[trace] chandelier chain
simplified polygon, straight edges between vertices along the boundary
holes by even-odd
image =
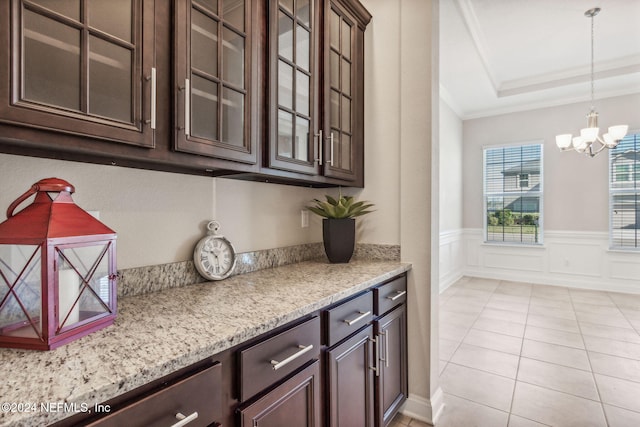
[[[594,79],[595,81],[594,74],[594,18],[595,14],[592,14],[591,17],[591,68],[590,72],[591,84],[591,109],[593,110],[595,109],[594,104],[594,95],[595,89],[594,91],[595,86]]]

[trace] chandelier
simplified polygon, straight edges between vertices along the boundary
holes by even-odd
[[[606,148],[614,149],[625,136],[628,130],[628,125],[618,125],[609,127],[607,132],[601,138],[599,135],[598,118],[598,114],[593,106],[594,102],[594,17],[602,10],[598,7],[587,10],[584,14],[586,17],[591,18],[591,70],[590,74],[591,86],[591,107],[590,111],[587,115],[587,127],[580,130],[580,135],[575,137],[570,134],[562,134],[556,136],[556,144],[561,151],[566,151],[573,150],[587,155],[593,157],[602,151]]]

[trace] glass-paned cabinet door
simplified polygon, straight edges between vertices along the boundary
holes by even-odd
[[[248,163],[257,163],[257,156],[254,139],[251,134],[251,4],[250,0],[190,0],[175,2],[175,36],[174,45],[176,106],[175,129],[175,150]]]
[[[324,145],[325,168],[323,173],[327,176],[349,180],[356,180],[356,163],[361,155],[362,134],[360,136],[362,106],[358,96],[360,90],[356,78],[359,66],[356,47],[357,25],[355,21],[348,13],[333,2],[328,2],[325,18],[325,60],[326,64],[325,77],[325,135],[326,141]]]
[[[270,110],[269,167],[304,173],[317,174],[319,170],[316,159],[318,152],[315,137],[317,126],[314,90],[317,75],[315,55],[318,36],[315,19],[317,15],[314,0],[274,0],[270,2],[270,40],[269,57],[271,73],[270,88]]]
[[[143,0],[11,0],[5,23],[10,27],[10,52],[0,60],[9,62],[3,69],[11,69],[9,85],[2,85],[0,96],[5,101],[0,108],[0,120],[53,130],[91,136],[149,147],[154,147],[155,109],[153,103],[155,87],[155,71],[153,67],[153,20],[143,23],[142,16],[146,14],[153,16],[153,1]]]

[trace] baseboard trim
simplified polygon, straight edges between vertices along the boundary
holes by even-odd
[[[404,415],[431,425],[435,425],[444,408],[444,395],[442,390],[439,386],[435,392],[431,397],[431,399],[425,399],[424,397],[410,394],[408,398],[400,412]]]

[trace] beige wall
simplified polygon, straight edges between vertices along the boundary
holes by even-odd
[[[463,154],[463,122],[457,115],[444,101],[440,100],[439,140],[440,160],[440,188],[439,195],[440,217],[440,232],[460,230],[463,228],[463,172],[462,168]]]
[[[585,115],[589,112],[590,103],[580,103],[555,107],[464,121],[464,146],[463,175],[464,213],[463,222],[465,228],[483,228],[482,197],[482,147],[488,145],[540,140],[544,141],[544,230],[581,231],[608,231],[608,155],[603,153],[593,159],[571,152],[560,152],[555,145],[555,135],[570,132],[575,135],[586,123]],[[640,130],[640,94],[596,100],[595,106],[600,114],[600,129],[617,124],[628,124],[631,130]]]

